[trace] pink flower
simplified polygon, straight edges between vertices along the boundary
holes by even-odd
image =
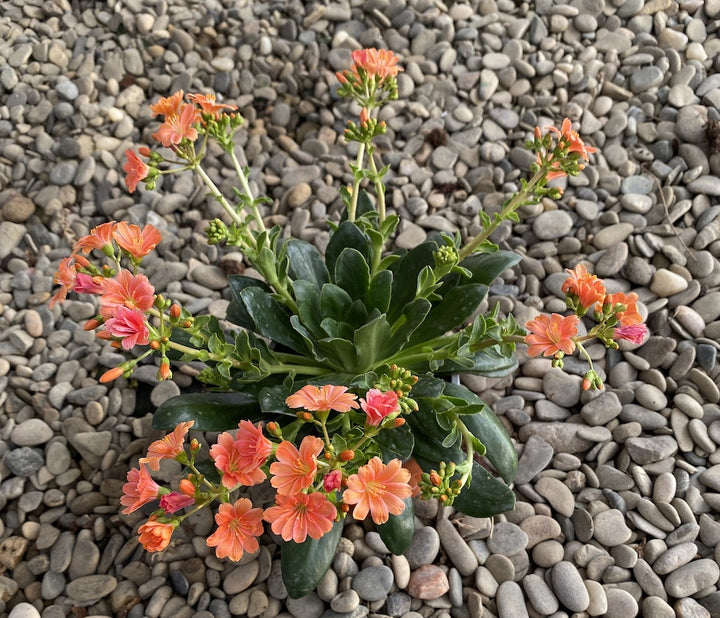
[[[93,294],[101,294],[103,291],[103,287],[99,284],[94,282],[94,278],[87,274],[78,272],[73,290],[78,293]]]
[[[122,512],[124,514],[130,514],[144,505],[157,499],[160,487],[151,477],[149,472],[145,466],[141,464],[138,469],[134,468],[130,469],[127,474],[127,482],[123,487],[123,494],[120,499],[120,503],[126,507]]]
[[[160,508],[163,509],[166,513],[171,514],[195,503],[194,498],[177,492],[172,492],[162,496],[159,503]]]
[[[324,476],[323,480],[323,488],[327,493],[340,489],[342,481],[342,473],[340,469],[335,469]]]
[[[393,391],[389,391],[383,392],[378,389],[370,389],[366,394],[366,399],[361,399],[360,402],[361,407],[365,412],[367,416],[367,421],[369,425],[378,426],[384,418],[397,411],[398,411],[398,395]]]
[[[613,330],[613,339],[627,340],[634,344],[642,344],[646,336],[648,331],[645,324],[631,324],[633,325],[621,326]]]
[[[136,345],[144,345],[148,343],[149,339],[149,331],[145,319],[145,315],[141,311],[121,306],[116,311],[113,317],[107,320],[104,324],[105,330],[111,335],[120,339],[122,347],[126,350],[130,350]]]

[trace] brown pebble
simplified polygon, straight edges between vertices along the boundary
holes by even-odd
[[[449,590],[449,583],[445,572],[437,566],[433,565],[424,565],[412,572],[407,589],[408,594],[412,597],[427,600],[438,598]]]

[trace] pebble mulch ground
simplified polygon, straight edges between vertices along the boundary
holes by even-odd
[[[720,617],[720,416],[717,355],[720,332],[720,49],[718,0],[575,0],[571,2],[488,0],[444,4],[438,0],[365,0],[268,2],[196,0],[0,0],[0,614],[18,618],[78,616],[151,617],[439,618],[553,616]],[[123,151],[149,141],[156,126],[147,104],[176,90],[212,92],[239,106],[249,122],[239,137],[256,191],[273,197],[268,219],[321,246],[328,240],[326,220],[340,215],[336,188],[350,179],[342,133],[348,112],[337,99],[334,71],[348,68],[350,51],[365,46],[389,47],[401,56],[400,99],[382,112],[390,130],[380,144],[389,171],[388,201],[404,218],[396,244],[412,247],[433,231],[475,233],[480,209],[495,212],[532,162],[522,143],[535,125],[548,126],[568,116],[599,152],[582,175],[569,181],[564,199],[523,209],[520,225],[500,227],[494,240],[524,257],[491,291],[488,301],[524,321],[542,311],[562,311],[563,269],[584,262],[615,291],[638,291],[653,335],[644,345],[608,352],[598,345],[589,349],[608,386],[600,394],[581,393],[582,363],[568,359],[564,373],[545,360],[524,358],[514,379],[463,378],[490,402],[511,431],[520,455],[515,510],[491,521],[468,518],[431,503],[417,504],[417,538],[405,556],[390,556],[376,534],[350,523],[333,566],[315,592],[300,600],[287,600],[272,539],[240,564],[217,560],[204,541],[214,524],[207,510],[177,532],[172,547],[159,556],[143,553],[134,534],[144,515],[119,516],[118,500],[126,473],[154,437],[149,423],[154,406],[192,384],[192,368],[176,369],[174,381],[156,384],[154,366],[142,366],[131,381],[100,385],[97,376],[121,358],[78,325],[96,314],[94,303],[74,299],[49,311],[53,272],[75,239],[109,218],[160,227],[165,239],[147,269],[157,289],[197,312],[222,313],[226,305],[225,274],[241,268],[241,256],[205,245],[202,229],[220,211],[189,176],[163,179],[161,190],[128,195],[122,181]],[[232,182],[224,161],[210,157],[210,174],[230,193]],[[166,481],[180,472],[170,464],[160,471]]]

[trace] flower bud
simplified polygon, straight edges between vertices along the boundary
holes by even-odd
[[[340,460],[343,461],[347,462],[352,460],[355,456],[355,454],[353,450],[348,449],[341,452],[339,456]]]
[[[160,365],[159,374],[161,379],[166,380],[172,377],[172,373],[170,369],[170,363],[164,359]]]
[[[182,479],[179,483],[179,491],[184,494],[188,496],[194,496],[196,489],[194,484],[190,480],[186,478],[187,479]]]
[[[120,367],[116,367],[107,371],[101,376],[99,380],[101,383],[105,383],[110,382],[120,377],[124,374],[124,370]]]
[[[442,480],[440,476],[437,472],[437,471],[434,470],[430,472],[429,477],[430,482],[434,485],[439,487],[442,483]]]
[[[399,417],[394,419],[394,427],[397,428],[401,427],[402,426],[406,423],[405,419]]]
[[[160,342],[157,340],[151,340],[149,343],[149,347],[153,350],[158,350],[160,347]]]
[[[170,308],[169,313],[171,318],[175,319],[179,318],[181,314],[181,310],[180,306],[176,304],[172,304]]]
[[[83,326],[83,330],[88,331],[93,330],[98,327],[101,323],[96,318],[92,318],[85,322]]]

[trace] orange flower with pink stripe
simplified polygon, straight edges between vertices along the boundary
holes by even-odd
[[[177,522],[163,522],[159,521],[157,515],[151,515],[147,522],[138,529],[139,537],[139,541],[146,551],[153,552],[161,551],[167,548],[170,542],[173,531],[178,526]]]
[[[572,338],[578,334],[577,327],[580,319],[577,315],[564,316],[554,313],[550,315],[541,315],[526,323],[525,327],[530,333],[524,337],[524,342],[529,345],[528,352],[529,356],[553,356],[561,352],[565,354],[572,354],[576,346]]]
[[[174,459],[179,455],[184,452],[184,444],[185,438],[190,428],[194,425],[194,421],[186,421],[178,424],[173,432],[154,442],[149,447],[146,457],[140,459],[139,462],[147,464],[151,470],[159,471],[159,464],[162,459]]]
[[[221,559],[226,557],[233,561],[239,561],[245,552],[254,553],[259,549],[258,537],[263,534],[263,511],[259,508],[253,508],[250,499],[240,498],[233,505],[221,503],[214,518],[219,528],[207,538],[207,545],[216,548],[216,556]]]
[[[594,275],[589,273],[583,264],[579,264],[573,269],[565,269],[569,276],[563,284],[561,289],[564,293],[575,296],[581,307],[587,310],[597,303],[602,303],[606,295],[606,289],[602,282]]]
[[[351,409],[357,409],[359,405],[354,394],[347,392],[347,388],[343,386],[329,385],[318,386],[312,385],[307,385],[286,399],[286,404],[292,408],[302,408],[309,411],[322,411],[326,412],[332,410],[339,412],[347,412]]]
[[[121,222],[116,225],[113,233],[113,237],[115,241],[121,249],[137,260],[141,259],[150,253],[161,242],[162,238],[161,234],[155,227],[150,224],[146,224],[142,230],[136,225]]]
[[[128,270],[124,269],[119,272],[115,278],[106,278],[101,281],[103,292],[100,298],[100,314],[106,318],[113,317],[121,306],[129,309],[138,310],[143,314],[152,308],[155,298],[154,289],[146,276],[141,274],[134,275]]]
[[[149,472],[145,466],[141,464],[138,469],[134,468],[130,469],[127,474],[127,482],[123,487],[123,494],[120,499],[120,503],[127,508],[120,512],[124,514],[129,514],[140,508],[144,505],[157,499],[161,487],[152,479]]]
[[[264,519],[270,523],[272,531],[282,537],[284,541],[304,542],[308,536],[314,539],[318,539],[331,530],[337,513],[336,507],[328,501],[324,494],[318,493],[284,495],[280,494],[276,495],[276,505],[265,510]]]
[[[347,487],[343,495],[343,503],[354,506],[353,517],[359,520],[365,519],[369,512],[375,524],[381,524],[387,522],[390,514],[399,515],[405,508],[404,499],[412,495],[412,488],[409,484],[411,473],[396,459],[390,461],[387,465],[382,463],[379,457],[373,457],[367,464],[359,468],[358,472],[347,478]]]
[[[270,465],[271,485],[277,489],[278,494],[283,495],[297,494],[310,487],[314,480],[317,472],[317,457],[324,447],[323,439],[312,436],[304,436],[299,449],[289,441],[283,441],[278,447],[275,454],[276,461]]]

